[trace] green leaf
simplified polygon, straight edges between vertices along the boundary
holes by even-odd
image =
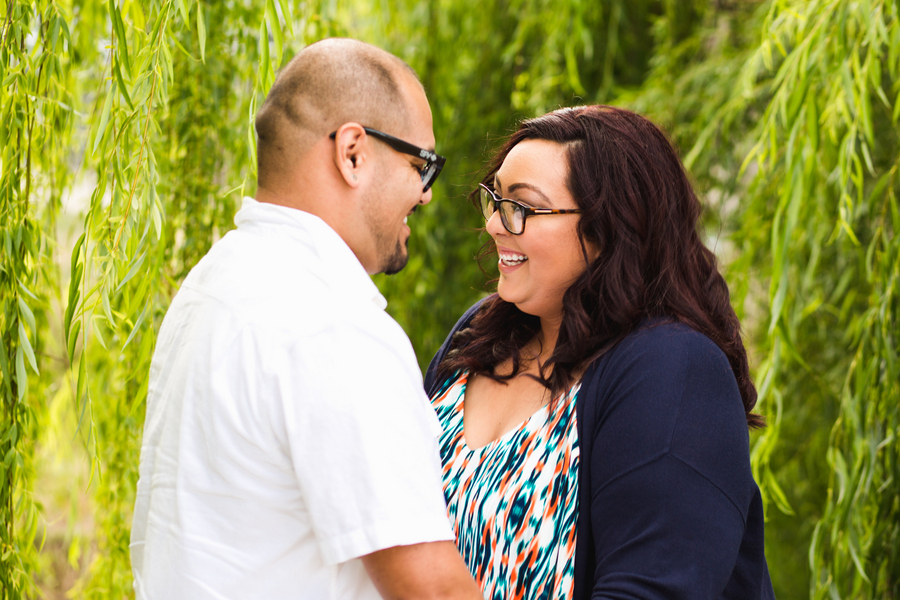
[[[192,61],[198,61],[185,47],[177,37],[170,39],[175,45],[182,53],[184,56]]]
[[[51,31],[49,48],[55,51],[57,43],[60,30],[60,22],[62,19],[58,16],[54,16],[51,21]]]
[[[197,20],[198,36],[201,58],[201,62],[205,63],[206,32],[206,26],[203,11],[203,4],[202,0],[198,0],[197,7]]]
[[[162,227],[162,222],[160,212],[156,201],[154,200],[151,204],[151,218],[157,240],[161,239]]]
[[[116,36],[119,42],[118,46],[119,54],[123,61],[130,78],[132,73],[127,40],[125,33],[125,28],[119,8],[115,5],[115,0],[109,0],[108,5],[110,16]]]
[[[150,303],[148,302],[144,307],[131,332],[123,346],[122,349],[123,352],[128,345],[139,330],[147,314]]]
[[[13,424],[6,432],[0,440],[0,444],[3,444],[11,440],[13,445],[15,445],[17,438],[17,434],[18,428],[16,424]]]
[[[105,340],[102,334],[99,326],[98,321],[100,317],[91,317],[91,325],[95,335],[97,339],[100,343],[104,350],[108,350]]]
[[[80,254],[82,248],[85,242],[86,237],[86,233],[82,233],[76,242],[71,255],[70,268],[70,272],[74,273],[76,269],[76,266],[81,259]]]
[[[70,283],[68,299],[64,321],[64,330],[68,337],[68,332],[71,326],[72,320],[80,302],[79,294],[83,264],[78,264],[75,268],[70,279]]]
[[[27,392],[28,382],[27,373],[24,360],[24,351],[22,346],[20,343],[16,353],[16,369],[17,395],[17,401],[21,403]]]
[[[814,100],[806,104],[807,132],[813,152],[817,150],[819,145],[819,128],[817,106]]]
[[[7,352],[7,348],[0,344],[0,372],[2,372],[3,379],[8,393],[11,398],[13,395],[11,385],[10,372]]]
[[[120,61],[114,58],[113,62],[113,66],[116,77],[117,87],[131,109],[134,110],[134,106],[127,90],[127,87],[122,76],[120,66]]]
[[[261,20],[259,31],[259,49],[260,61],[258,69],[259,69],[259,78],[261,85],[266,86],[267,75],[269,66],[269,43],[267,26],[265,16]]]
[[[282,14],[287,30],[288,35],[292,38],[294,37],[293,24],[293,13],[290,5],[288,0],[279,0],[280,8],[281,6]]]
[[[75,321],[67,338],[67,350],[70,363],[74,361],[74,356],[75,348],[82,325],[81,319]]]
[[[82,353],[80,360],[76,388],[76,408],[80,408],[78,422],[76,428],[76,433],[81,431],[81,428],[88,404],[90,403],[90,397],[87,379],[87,360],[86,353]]]
[[[163,59],[163,63],[165,67],[166,71],[166,79],[169,80],[173,79],[174,69],[173,62],[170,50],[168,44],[163,43],[160,48]],[[156,101],[156,98],[151,100]]]
[[[24,351],[34,372],[39,375],[39,371],[37,366],[36,361],[31,344],[28,338],[27,333],[21,321],[19,321],[18,331],[19,345]]]
[[[118,293],[128,281],[129,281],[137,274],[141,267],[146,256],[146,252],[144,252],[133,262],[129,270],[126,275],[122,280],[117,287],[116,292]]]
[[[17,297],[20,317],[24,318],[29,327],[32,332],[37,333],[34,316],[31,310],[24,301],[21,296]]]
[[[188,25],[190,21],[189,16],[188,8],[184,0],[176,0],[177,4],[182,16],[183,22]]]
[[[281,64],[284,41],[283,33],[279,18],[275,7],[274,0],[267,0],[266,5],[266,17],[269,28],[273,34],[275,46],[275,68],[280,68]]]
[[[21,280],[18,283],[19,290],[24,293],[31,298],[36,301],[38,301],[38,297],[32,292],[29,289]]]
[[[113,95],[111,90],[108,90],[101,116],[100,122],[96,132],[92,151],[92,155],[96,154],[97,149],[105,136],[112,106]]]
[[[106,317],[111,326],[114,326],[115,321],[114,321],[110,305],[108,289],[105,285],[101,291],[101,300],[103,309],[103,313]]]
[[[892,122],[896,124],[900,118],[900,92],[899,90],[894,103],[894,109],[892,113]]]

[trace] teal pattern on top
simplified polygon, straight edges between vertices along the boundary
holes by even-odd
[[[463,419],[467,372],[447,381],[432,401],[443,429],[440,444],[445,497],[460,553],[488,600],[561,600],[571,598],[574,590],[574,557],[578,508],[578,478],[579,446],[576,427],[575,400],[581,383],[575,385],[553,402],[553,414],[546,405],[517,427],[479,449],[469,448],[464,438]]]

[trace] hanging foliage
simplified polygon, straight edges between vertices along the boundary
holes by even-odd
[[[761,410],[769,416],[769,427],[754,440],[753,466],[768,503],[779,511],[768,511],[767,549],[779,597],[879,598],[900,596],[900,517],[897,440],[900,411],[900,372],[897,365],[898,274],[900,270],[900,220],[897,207],[898,121],[900,114],[900,15],[894,2],[775,1],[742,7],[728,15],[709,11],[690,37],[666,48],[635,104],[669,122],[688,151],[685,161],[706,189],[721,229],[717,234],[730,261],[729,277],[756,356]]]
[[[252,192],[255,177],[255,145],[252,126],[257,104],[274,81],[274,73],[284,59],[284,33],[294,37],[292,12],[304,7],[299,3],[269,1],[261,12],[253,4],[171,0],[146,3],[107,3],[99,22],[106,25],[110,43],[99,81],[105,81],[96,98],[100,116],[91,120],[86,163],[96,172],[97,182],[84,218],[84,233],[73,249],[68,303],[63,325],[76,382],[74,403],[95,469],[92,495],[96,513],[96,536],[78,541],[96,546],[89,568],[72,593],[88,599],[133,595],[128,548],[150,362],[157,328],[181,280],[218,237],[232,227],[232,218],[242,194]],[[314,39],[329,33],[325,27],[300,23]]]
[[[40,508],[34,500],[32,485],[34,440],[40,424],[42,381],[49,303],[59,280],[52,262],[53,218],[69,176],[63,150],[54,142],[71,134],[72,100],[66,89],[64,66],[71,39],[66,21],[53,1],[25,2],[11,1],[5,6],[0,53],[0,216],[0,408],[0,592],[0,600],[19,598],[35,593],[31,575],[35,570],[40,539],[36,539]]]
[[[349,35],[380,45],[407,60],[419,73],[432,104],[437,146],[449,159],[431,204],[412,216],[409,266],[396,277],[376,277],[394,316],[407,330],[424,365],[464,308],[486,292],[496,267],[476,265],[481,217],[464,199],[493,148],[519,121],[565,105],[599,102],[630,106],[665,126],[680,149],[708,209],[703,226],[724,267],[743,323],[768,428],[753,437],[753,466],[767,505],[767,551],[778,598],[900,598],[900,464],[897,457],[900,395],[896,340],[900,250],[897,170],[900,157],[900,8],[889,0],[600,0],[595,2],[535,0],[264,0],[66,0],[8,0],[0,24],[0,137],[0,482],[0,600],[35,597],[52,583],[43,540],[53,529],[41,501],[54,502],[35,484],[50,473],[48,451],[85,470],[85,481],[72,477],[69,521],[91,518],[87,532],[70,525],[59,546],[79,581],[69,594],[87,598],[132,597],[128,547],[150,359],[160,321],[185,275],[232,224],[242,194],[253,195],[255,182],[254,114],[280,67],[307,43],[331,35]]]

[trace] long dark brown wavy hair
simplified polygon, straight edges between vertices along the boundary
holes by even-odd
[[[511,149],[524,140],[538,139],[561,143],[567,150],[569,171],[567,187],[582,211],[577,228],[583,249],[587,240],[600,252],[582,275],[568,288],[563,297],[563,316],[556,347],[547,362],[541,366],[541,380],[554,397],[569,387],[576,375],[623,340],[646,318],[681,322],[710,338],[726,354],[739,387],[749,427],[763,427],[763,418],[751,412],[758,395],[750,377],[746,351],[740,335],[740,324],[730,302],[727,284],[717,268],[715,255],[703,245],[697,230],[701,207],[676,151],[661,130],[645,118],[621,108],[597,105],[561,109],[522,123],[494,157],[483,180],[488,187]],[[508,380],[521,370],[521,351],[540,331],[540,320],[495,295],[486,299],[468,328],[458,332],[438,372],[446,376],[462,368],[498,380]],[[494,375],[495,366],[512,359],[513,373],[505,377]],[[477,193],[470,198],[477,204]]]

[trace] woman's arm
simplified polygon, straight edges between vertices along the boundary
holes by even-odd
[[[638,332],[614,351],[586,401],[599,403],[591,456],[591,518],[595,552],[593,598],[690,600],[726,598],[725,590],[738,591],[741,598],[758,598],[766,576],[759,492],[750,472],[748,431],[740,395],[726,357],[709,339],[685,327],[669,323]]]

